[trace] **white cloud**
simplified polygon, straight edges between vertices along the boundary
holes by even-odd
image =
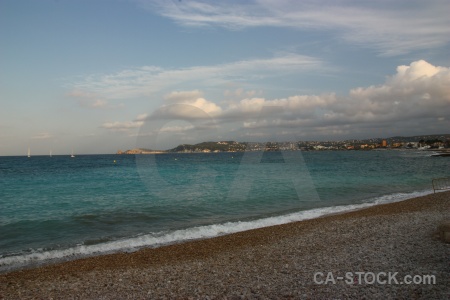
[[[234,30],[250,27],[284,27],[302,30],[313,30],[319,32],[332,30],[336,35],[349,42],[374,48],[384,55],[395,55],[412,51],[418,49],[428,49],[438,46],[442,46],[450,42],[450,20],[447,15],[450,10],[450,2],[441,0],[419,1],[404,0],[392,2],[384,1],[369,2],[350,0],[336,2],[327,0],[317,1],[301,1],[291,0],[279,1],[259,0],[240,2],[234,2],[178,1],[174,2],[159,0],[153,1],[138,1],[144,7],[173,20],[183,26],[219,26]]]
[[[47,132],[42,132],[44,133],[40,133],[32,137],[32,139],[42,140],[43,139],[50,139],[54,137],[53,135]]]
[[[220,114],[222,110],[219,106],[214,103],[203,98],[203,94],[197,90],[191,91],[176,91],[169,94],[165,96],[165,100],[170,103],[186,104],[191,105],[199,109],[203,112],[212,117],[216,116]],[[187,106],[178,106],[179,109],[177,115],[183,114],[184,113],[180,110],[184,110],[186,114],[185,117],[188,118],[193,117],[188,113],[194,113],[196,111]]]
[[[140,114],[136,117],[135,121],[145,121],[147,119],[148,115],[147,113],[142,113],[144,114]]]
[[[160,132],[165,133],[180,133],[185,132],[189,130],[191,130],[195,128],[193,125],[189,125],[185,126],[175,126],[163,127],[160,131]]]
[[[167,102],[174,103],[186,103],[193,102],[197,99],[203,97],[203,93],[201,91],[197,90],[192,90],[194,91],[178,91],[170,92],[172,93],[166,95],[164,98]]]
[[[110,105],[107,100],[104,99],[98,95],[94,93],[80,90],[78,89],[74,89],[76,90],[73,90],[67,94],[70,97],[75,98],[77,102],[80,106],[85,108],[100,109],[110,109],[121,108],[125,105],[121,104],[117,105]]]
[[[362,126],[383,127],[387,124],[401,126],[414,120],[418,128],[423,121],[431,119],[445,121],[450,112],[450,68],[434,66],[423,60],[419,60],[407,66],[398,66],[396,74],[388,78],[384,84],[352,89],[347,96],[338,96],[334,94],[316,95],[296,95],[281,99],[270,99],[258,98],[244,99],[228,107],[223,115],[232,114],[235,122],[238,119],[243,120],[245,128],[266,128],[273,127],[313,129],[318,127],[329,128],[336,126]],[[282,108],[282,112],[278,111],[261,115],[261,108],[278,107]],[[435,124],[442,128],[442,124]],[[267,117],[271,118],[269,123]]]
[[[396,74],[387,78],[383,84],[351,89],[347,96],[338,96],[333,93],[321,95],[297,95],[276,99],[267,99],[263,97],[244,98],[238,101],[230,101],[221,106],[205,98],[202,92],[198,90],[173,92],[165,96],[166,104],[152,114],[139,116],[135,121],[106,123],[102,127],[115,130],[137,128],[146,120],[156,119],[162,124],[166,121],[182,120],[192,122],[190,127],[176,127],[164,129],[167,133],[187,133],[191,130],[201,130],[222,131],[222,136],[238,134],[243,137],[263,137],[281,135],[286,136],[290,132],[296,136],[306,136],[363,135],[376,130],[405,131],[424,128],[429,131],[443,132],[450,128],[448,116],[450,115],[450,68],[435,66],[420,59],[406,66],[398,66]]]
[[[262,94],[262,91],[250,90],[245,90],[242,88],[236,88],[238,89],[230,90],[225,90],[224,95],[225,97],[233,99],[236,98],[251,98],[259,94],[259,95]]]
[[[269,100],[262,98],[258,98],[242,99],[239,103],[230,105],[227,110],[227,114],[242,114],[247,115],[250,113],[255,113],[259,114],[263,108],[280,107],[284,109],[287,113],[299,116],[305,115],[306,116],[313,114],[316,109],[323,108],[335,102],[337,97],[333,94],[319,96],[313,95],[297,95],[286,98]]]
[[[284,74],[288,74],[304,72],[319,72],[325,70],[323,63],[317,58],[295,54],[283,54],[285,55],[275,57],[268,59],[260,59],[246,60],[223,64],[208,66],[196,66],[187,68],[175,69],[164,69],[156,67],[150,67],[146,66],[134,69],[124,70],[113,74],[95,75],[88,76],[82,81],[71,84],[74,89],[71,96],[89,99],[90,100],[100,97],[103,99],[126,99],[150,95],[154,93],[175,85],[188,82],[192,84],[199,82],[204,86],[220,86],[232,81],[267,78]]]
[[[422,78],[429,78],[433,76],[442,71],[445,73],[445,68],[439,67],[434,66],[427,62],[423,60],[413,62],[409,67],[404,65],[397,67],[397,73],[392,79],[392,81],[397,82],[411,82],[415,80],[418,80]]]
[[[401,119],[417,117],[440,117],[450,113],[450,69],[448,68],[434,66],[423,60],[419,60],[410,64],[409,66],[399,66],[396,74],[388,79],[385,84],[377,86],[372,86],[365,88],[357,88],[350,91],[349,105],[344,106],[335,110],[344,113],[348,116],[353,113],[357,116],[364,118]]]
[[[220,112],[221,108],[215,104],[202,98],[198,98],[195,102],[189,103],[180,103],[162,106],[147,119],[156,118],[162,119],[187,120],[210,120],[216,115]]]
[[[145,122],[141,121],[129,121],[121,122],[115,121],[117,122],[106,122],[101,125],[101,127],[112,131],[119,132],[128,132],[129,130],[139,128]]]

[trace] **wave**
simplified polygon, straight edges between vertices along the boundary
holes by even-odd
[[[121,252],[132,252],[144,247],[159,247],[165,245],[184,242],[192,240],[205,239],[238,232],[311,219],[327,215],[346,212],[381,204],[397,202],[413,198],[427,195],[432,193],[432,190],[427,190],[408,193],[398,193],[381,196],[375,198],[367,199],[363,203],[347,205],[319,208],[285,214],[278,216],[274,216],[248,221],[240,221],[200,226],[179,230],[157,232],[119,240],[103,242],[96,244],[89,243],[66,249],[52,250],[48,251],[38,250],[30,253],[4,257],[0,257],[0,272],[5,272],[26,267],[37,266],[48,263],[76,259],[84,257]]]
[[[402,157],[409,158],[415,158],[430,157],[438,153],[439,152],[427,150],[397,150],[400,152],[400,156]]]

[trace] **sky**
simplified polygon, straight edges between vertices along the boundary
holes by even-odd
[[[345,0],[251,0],[247,1],[133,0],[0,0],[0,155],[26,155],[29,147],[33,155],[55,155],[108,153],[139,147],[169,149],[180,144],[227,140],[256,142],[314,140],[319,141],[450,133],[450,1],[383,0],[377,1]]]

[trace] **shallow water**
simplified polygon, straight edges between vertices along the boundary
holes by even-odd
[[[362,207],[380,202],[392,202],[432,192],[431,178],[449,176],[450,159],[446,157],[430,157],[430,152],[409,150],[403,151],[245,152],[241,153],[134,155],[79,155],[75,159],[68,156],[38,157],[0,157],[0,270],[43,261],[50,259],[134,249],[191,239],[210,237],[228,233],[319,216],[328,213]]]

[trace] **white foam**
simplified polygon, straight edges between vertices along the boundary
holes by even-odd
[[[285,215],[269,217],[250,221],[229,222],[221,224],[216,224],[166,232],[153,233],[131,238],[92,245],[79,245],[75,247],[67,249],[36,252],[28,254],[0,258],[0,271],[10,270],[30,265],[57,260],[70,259],[102,254],[112,253],[122,251],[134,251],[143,247],[154,247],[191,240],[209,238],[253,229],[317,218],[326,215],[340,213],[364,208],[380,204],[397,202],[412,198],[423,196],[432,193],[431,190],[409,193],[398,193],[379,197],[371,199],[364,203],[348,205],[320,208],[291,213]]]

